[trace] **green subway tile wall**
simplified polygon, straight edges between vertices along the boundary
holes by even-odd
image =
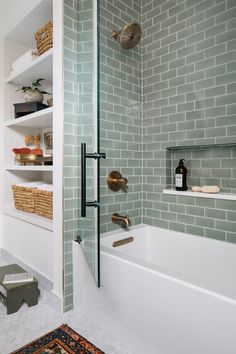
[[[236,108],[235,104],[236,72],[236,2],[228,1],[193,1],[189,0],[155,1],[142,1],[142,24],[145,34],[142,45],[143,134],[143,195],[143,222],[154,225],[236,243],[236,221],[234,213],[236,202],[165,195],[161,192],[166,186],[173,185],[173,174],[179,158],[185,158],[189,173],[189,185],[212,184],[220,185],[223,192],[236,193],[236,151],[235,147],[217,147],[212,148],[172,150],[171,154],[166,151],[166,147],[175,146],[236,143]]]
[[[129,214],[132,224],[139,224],[141,221],[141,180],[142,176],[141,167],[141,50],[140,46],[130,50],[122,49],[117,41],[112,38],[112,30],[118,31],[128,23],[135,22],[141,22],[141,1],[125,0],[118,1],[112,0],[100,0],[101,42],[101,64],[100,68],[101,90],[101,118],[100,122],[101,146],[101,151],[106,152],[107,158],[101,164],[101,233],[119,228],[119,226],[112,224],[111,219],[112,213],[117,212],[121,214]],[[128,192],[113,192],[109,190],[106,180],[108,174],[113,170],[118,170],[123,175],[128,178]]]
[[[186,164],[189,170],[189,184],[219,184],[224,192],[236,193],[236,146],[219,147],[220,144],[236,144],[236,2],[231,0],[118,0],[100,0],[101,57],[100,74],[101,101],[100,123],[101,151],[107,153],[107,159],[101,161],[101,233],[120,228],[111,223],[111,215],[115,212],[129,214],[132,224],[145,223],[205,237],[236,243],[236,202],[232,201],[168,195],[161,193],[169,185],[173,185],[173,173],[179,158],[186,158]],[[73,301],[72,262],[72,240],[78,235],[79,178],[81,174],[78,165],[80,137],[86,134],[91,148],[92,127],[89,123],[92,113],[91,46],[92,42],[91,15],[92,0],[65,0],[65,139],[64,144],[65,166],[64,170],[65,198],[65,310],[71,309]],[[112,38],[112,31],[121,29],[124,25],[133,21],[141,23],[144,33],[141,44],[132,50],[121,49],[118,42]],[[113,170],[119,170],[129,181],[129,191],[114,193],[109,190],[106,183],[107,174]],[[218,145],[199,149],[166,150],[168,146]]]
[[[80,146],[81,142],[87,143],[87,152],[94,151],[93,144],[93,68],[93,19],[92,0],[65,0],[64,3],[64,275],[64,308],[66,312],[73,307],[73,266],[72,241],[78,236],[79,232],[82,238],[90,237],[93,233],[93,223],[90,216],[92,211],[88,211],[88,217],[82,221],[79,220],[80,190]],[[89,160],[87,172],[87,198],[92,200],[93,188],[93,179],[91,178],[91,165],[92,161]],[[83,234],[80,233],[83,228]]]

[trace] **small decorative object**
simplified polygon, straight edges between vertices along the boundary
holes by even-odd
[[[33,145],[37,148],[41,147],[40,146],[41,139],[41,135],[39,134],[35,136],[31,135],[29,135],[25,136],[25,142],[26,146],[33,146]]]
[[[51,128],[43,130],[43,142],[44,156],[51,155],[53,154],[53,133]]]
[[[51,48],[53,47],[53,23],[54,22],[50,21],[46,23],[45,22],[44,26],[39,29],[35,34],[35,38],[39,55],[43,54]]]
[[[175,184],[176,190],[181,191],[186,191],[187,189],[187,169],[184,165],[185,159],[181,159],[179,160],[179,164],[177,167],[175,171]]]
[[[23,102],[25,103],[20,103],[14,104],[15,114],[15,118],[19,118],[26,115],[39,111],[43,109],[48,108],[48,106],[42,103],[36,102]]]
[[[193,186],[192,189],[192,191],[196,192],[209,193],[218,193],[220,192],[220,188],[217,186],[201,186],[203,187],[197,186]]]
[[[25,165],[29,164],[40,165],[42,164],[42,156],[35,154],[16,154],[15,157],[15,161],[21,164]]]
[[[43,95],[44,94],[51,94],[47,92],[39,89],[39,88],[41,85],[41,81],[45,80],[41,78],[39,79],[38,79],[32,83],[32,86],[24,86],[17,90],[25,93],[25,95],[24,97],[26,102],[37,102],[42,103],[44,98]]]
[[[38,288],[38,282],[36,278],[32,277],[32,281],[28,281],[9,283],[8,284],[4,283],[4,278],[11,275],[27,274],[25,270],[16,264],[11,264],[4,266],[0,267],[0,299],[2,303],[6,306],[7,310],[7,314],[11,314],[17,312],[21,307],[23,302],[26,302],[29,307],[37,305],[40,292]]]
[[[43,157],[42,159],[43,152],[42,150],[38,148],[34,149],[24,148],[13,148],[12,151],[14,152],[15,156],[15,161],[19,163],[24,165],[28,164],[41,165],[42,163]]]
[[[26,137],[25,135],[25,142],[26,146],[30,146],[34,145],[35,137],[31,135],[27,135]]]
[[[48,106],[51,106],[49,107],[53,106],[53,98],[52,97],[48,99],[47,102]]]
[[[43,159],[43,164],[46,166],[52,166],[53,164],[53,156],[51,155],[47,156],[44,156]]]

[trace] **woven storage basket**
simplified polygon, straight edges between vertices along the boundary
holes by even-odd
[[[34,191],[35,211],[37,215],[45,217],[51,219],[53,219],[53,193],[52,191],[48,191],[38,189]]]
[[[26,212],[35,213],[35,205],[34,194],[35,190],[38,190],[34,187],[26,187],[14,185],[12,185],[13,194],[15,207],[16,209],[21,210]]]
[[[41,28],[35,33],[35,38],[39,55],[43,54],[45,52],[51,48],[53,47],[53,22],[51,21],[49,21]]]

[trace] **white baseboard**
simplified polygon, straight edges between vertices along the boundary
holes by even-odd
[[[50,306],[54,308],[56,311],[61,312],[61,308],[62,300],[60,296],[56,293],[53,290],[53,284],[52,280],[49,279],[43,275],[36,271],[28,265],[18,259],[9,253],[9,252],[2,248],[0,248],[0,257],[7,263],[11,263],[9,264],[15,263],[17,264],[27,271],[33,274],[38,281],[40,287],[50,292],[50,299],[49,297]]]

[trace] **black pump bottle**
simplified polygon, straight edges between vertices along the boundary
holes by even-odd
[[[176,168],[175,173],[175,184],[176,190],[181,191],[186,191],[187,189],[187,169],[184,165],[185,159],[180,159],[179,162],[179,166]]]

